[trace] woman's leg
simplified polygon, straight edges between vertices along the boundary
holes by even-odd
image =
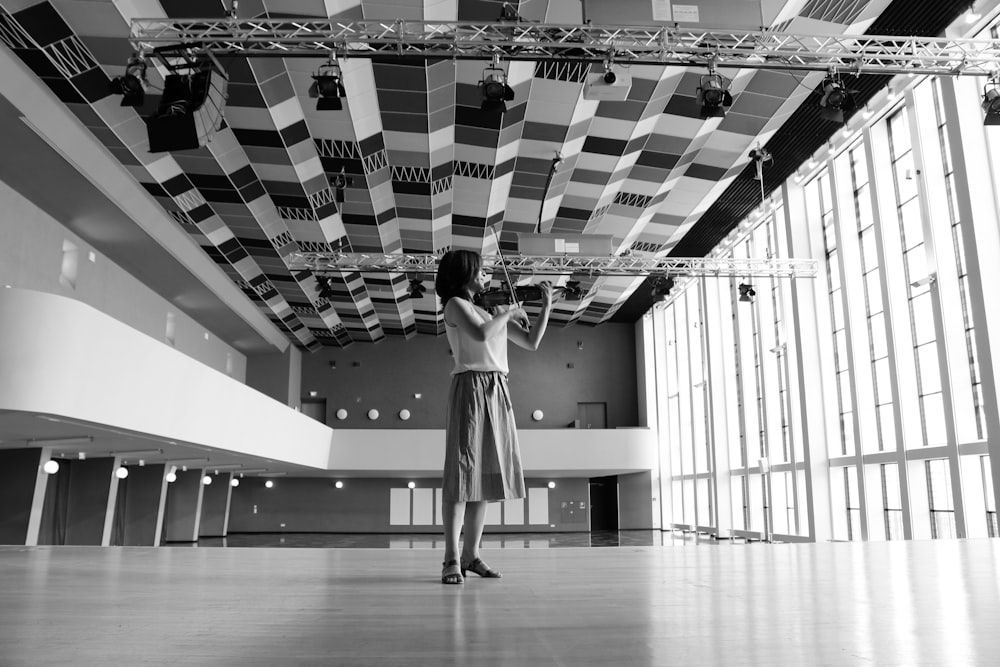
[[[487,501],[478,501],[474,502],[467,502],[465,508],[465,529],[462,554],[462,562],[468,564],[479,558],[479,549],[484,527],[487,505]]]
[[[459,554],[458,546],[462,528],[462,522],[466,509],[467,502],[444,502],[442,507],[444,527],[445,547],[445,562],[459,559]]]

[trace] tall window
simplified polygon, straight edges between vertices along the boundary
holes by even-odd
[[[909,123],[905,107],[889,118],[889,145],[898,221],[900,228],[905,278],[907,287],[912,341],[917,375],[917,391],[920,409],[921,446],[937,445],[946,443],[945,419],[939,363],[926,257],[927,256],[914,170]]]
[[[953,505],[950,468],[946,459],[936,459],[924,461],[929,494],[929,506],[931,522],[931,535],[933,539],[952,538],[956,535],[955,515]]]
[[[827,272],[830,286],[829,303],[833,327],[834,351],[834,363],[836,376],[837,401],[839,417],[840,445],[838,454],[851,455],[855,453],[853,422],[853,408],[850,390],[850,368],[840,272],[840,256],[837,244],[832,195],[829,176],[825,172],[817,180],[818,186],[816,194],[819,198],[819,209],[823,226]]]
[[[895,540],[902,539],[904,534],[903,527],[902,504],[900,494],[900,484],[897,464],[882,464],[880,468],[883,497],[885,536],[886,540]]]
[[[885,317],[882,295],[880,263],[877,248],[876,231],[872,211],[866,153],[863,144],[859,144],[849,153],[853,198],[860,251],[862,282],[867,323],[867,335],[875,402],[874,423],[862,423],[862,443],[877,443],[877,451],[896,450],[896,442]]]
[[[937,151],[929,151],[929,158],[941,159],[944,175],[944,186],[951,231],[952,251],[959,279],[960,304],[965,335],[964,341],[969,365],[968,371],[972,392],[972,408],[974,417],[968,425],[975,430],[967,436],[981,440],[985,438],[986,430],[985,418],[979,362],[975,344],[973,316],[969,302],[970,288],[963,243],[963,227],[957,211],[956,198],[955,178],[943,106],[940,79],[933,79],[932,85],[938,140]],[[963,432],[966,425],[963,420],[959,420],[958,429]],[[938,255],[942,254],[943,248],[938,248]],[[960,437],[960,441],[969,439]]]

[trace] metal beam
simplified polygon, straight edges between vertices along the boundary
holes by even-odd
[[[990,75],[1000,69],[1000,42],[994,40],[855,35],[803,35],[769,31],[693,30],[661,26],[606,26],[500,22],[478,23],[427,21],[341,21],[334,19],[153,19],[133,19],[130,40],[137,52],[186,50],[241,57],[324,57],[334,54],[340,57],[409,57],[489,60],[495,54],[507,60],[566,60],[600,62],[612,54],[615,62],[684,65],[699,65],[711,59],[717,67],[793,70],[837,71],[847,73],[946,75]]]
[[[483,264],[489,270],[499,270],[504,263],[510,273],[520,275],[646,276],[654,275],[687,276],[749,277],[815,277],[818,269],[818,261],[813,259],[795,259],[675,258],[659,258],[635,256],[579,256],[567,255],[549,256],[507,255],[505,256],[483,256]],[[309,269],[318,274],[326,274],[345,271],[375,273],[436,274],[439,257],[435,255],[342,253],[293,253],[289,258],[291,270]]]

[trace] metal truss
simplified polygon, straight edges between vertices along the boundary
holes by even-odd
[[[610,56],[617,62],[683,65],[700,64],[712,60],[716,66],[762,69],[836,71],[850,73],[945,75],[993,75],[1000,67],[1000,41],[899,36],[839,35],[803,35],[766,31],[694,30],[661,26],[604,26],[501,22],[477,24],[433,21],[352,21],[296,19],[159,19],[133,19],[130,40],[137,52],[184,50],[245,57],[357,57],[402,56],[487,60],[496,55],[508,60],[561,60],[604,61]]]
[[[651,275],[739,277],[815,277],[819,261],[811,259],[746,259],[702,257],[698,258],[660,258],[636,256],[585,256],[563,255],[554,256],[504,255],[506,256],[483,256],[483,265],[490,270],[499,269],[505,264],[508,272],[521,276],[529,275],[630,276],[642,277]],[[309,269],[318,274],[341,272],[431,274],[436,273],[439,257],[434,255],[339,253],[293,253],[289,259],[292,270]]]

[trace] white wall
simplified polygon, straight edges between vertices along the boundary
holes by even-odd
[[[48,293],[12,288],[0,290],[0,409],[55,415],[180,441],[324,469],[329,459],[332,429],[144,334],[80,301]]]
[[[656,464],[656,438],[651,430],[643,428],[617,429],[519,429],[518,434],[524,472],[529,475],[553,474],[581,477],[628,472],[651,471]],[[445,433],[443,429],[431,429],[404,431],[393,429],[336,429],[334,433],[328,469],[345,473],[376,470],[389,474],[409,472],[413,473],[440,474],[443,465]]]
[[[146,286],[122,268],[95,250],[75,234],[4,183],[0,182],[0,269],[0,284],[63,295],[88,304],[140,332],[165,342],[167,314],[173,313],[175,324],[174,348],[196,360],[222,372],[226,371],[227,359],[231,359],[231,377],[244,382],[246,373],[246,356],[211,334],[206,340],[204,327]],[[60,281],[63,252],[63,244],[67,239],[79,248],[78,276],[73,287]],[[89,259],[90,253],[94,253],[94,262]]]

